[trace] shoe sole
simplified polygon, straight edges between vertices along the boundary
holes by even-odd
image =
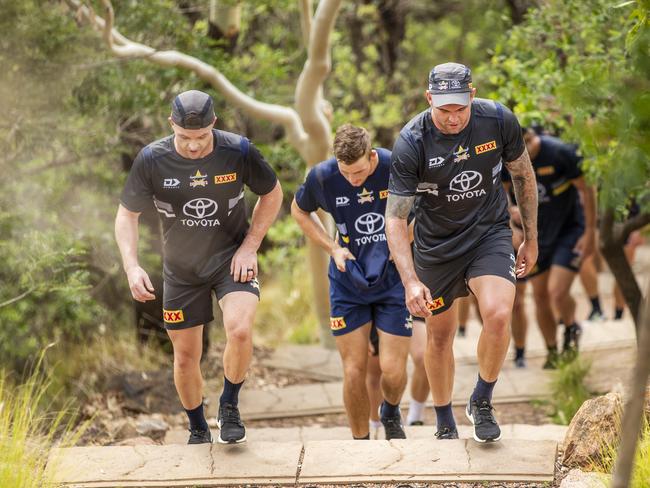
[[[217,426],[219,429],[219,435],[217,439],[217,443],[222,444],[238,444],[243,443],[247,441],[246,434],[244,434],[243,438],[237,440],[233,440],[229,441],[222,439],[221,434],[221,423],[219,419],[217,422]]]
[[[500,440],[502,436],[501,432],[500,432],[498,437],[493,439],[481,439],[477,436],[474,422],[473,418],[466,408],[465,411],[466,418],[468,419],[474,428],[473,431],[473,436],[474,440],[480,443],[485,443],[496,442]]]

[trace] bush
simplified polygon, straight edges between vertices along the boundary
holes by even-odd
[[[591,363],[579,356],[573,360],[560,363],[551,383],[551,404],[553,408],[552,420],[556,423],[564,425],[568,425],[575,414],[584,402],[593,396],[591,392],[585,387],[584,380],[591,367]]]

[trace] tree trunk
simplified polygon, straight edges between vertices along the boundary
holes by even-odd
[[[621,441],[611,484],[612,488],[627,488],[630,484],[634,464],[637,442],[641,431],[644,408],[646,389],[650,373],[650,290],[647,290],[644,309],[637,318],[638,349],[637,360],[631,385],[623,416]]]
[[[627,259],[624,252],[624,244],[631,231],[635,229],[633,225],[614,224],[614,209],[606,209],[602,216],[600,229],[601,239],[601,250],[603,255],[609,266],[630,310],[631,314],[634,319],[638,338],[639,334],[640,318],[640,309],[642,297],[640,288],[637,282],[630,264]],[[640,220],[642,226],[643,220]]]

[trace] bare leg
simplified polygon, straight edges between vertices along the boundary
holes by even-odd
[[[370,322],[346,334],[334,337],[336,344],[342,359],[344,374],[343,397],[349,422],[353,437],[358,438],[366,437],[369,433],[369,420],[370,402],[366,385],[366,380],[369,336],[370,332]]]
[[[454,381],[455,365],[453,351],[453,342],[457,324],[457,300],[449,309],[442,313],[426,318],[427,340],[426,353],[424,359],[425,366],[433,398],[434,406],[444,406],[451,402]]]
[[[544,272],[530,279],[532,285],[536,308],[536,316],[539,328],[544,338],[547,347],[552,348],[557,347],[557,327],[551,304],[551,300],[548,289],[549,271]]]
[[[253,350],[252,335],[252,328],[255,314],[259,300],[256,295],[244,291],[228,293],[220,301],[220,305],[223,312],[223,319],[226,336],[226,345],[223,359],[225,376],[231,383],[238,384],[244,380],[250,365]]]
[[[202,394],[203,382],[200,367],[200,362],[202,351],[202,341],[203,325],[180,330],[168,330],[167,332],[172,342],[174,355],[174,381],[182,406],[187,410],[192,410],[198,407],[202,402]]]

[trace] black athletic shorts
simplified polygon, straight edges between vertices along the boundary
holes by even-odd
[[[245,291],[260,297],[260,291],[257,279],[242,283],[235,282],[230,272],[229,266],[224,266],[216,275],[214,279],[204,284],[196,285],[179,285],[165,281],[163,288],[163,316],[165,328],[172,330],[184,329],[207,323],[213,320],[212,301],[212,291],[214,291],[218,301],[230,292]]]
[[[553,264],[569,269],[575,273],[579,272],[581,261],[581,256],[573,250],[585,229],[581,226],[575,226],[571,227],[565,226],[557,240],[550,246],[540,246],[537,262],[535,266],[528,276],[530,278],[549,270]]]
[[[433,300],[429,308],[434,315],[444,312],[451,307],[455,299],[469,295],[468,282],[471,278],[487,275],[501,276],[515,285],[516,281],[515,268],[515,255],[513,254],[511,229],[508,227],[492,232],[481,240],[477,246],[458,258],[426,267],[422,267],[416,260],[415,269],[419,279],[430,290]]]

